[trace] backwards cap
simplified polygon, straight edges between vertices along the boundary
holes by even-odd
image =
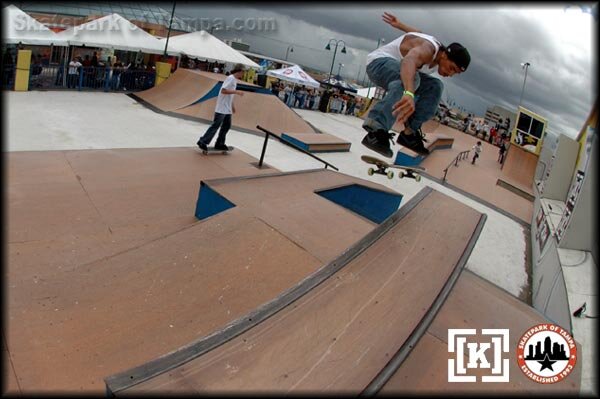
[[[465,47],[460,44],[455,42],[446,47],[446,51],[448,58],[452,61],[464,72],[467,68],[470,62],[471,58],[469,53]]]

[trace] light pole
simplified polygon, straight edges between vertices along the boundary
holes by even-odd
[[[291,45],[287,47],[285,59],[287,62],[288,58],[288,54],[289,52],[293,52],[293,48]]]
[[[166,61],[168,58],[167,51],[170,34],[171,30],[172,22],[176,5],[176,1],[173,1],[173,6],[169,24],[167,35],[164,52],[163,57],[163,61]]]
[[[385,42],[385,39],[383,38],[379,38],[378,40],[376,50],[380,45],[380,44]],[[369,98],[371,84],[369,80],[369,85],[367,93],[367,98]]]
[[[331,48],[330,44],[332,43],[332,40],[335,44],[335,48],[331,66],[328,81],[328,83],[331,87],[331,76],[336,55],[339,43],[343,43],[344,47],[342,48],[341,52],[345,54],[346,52],[345,42],[342,40],[337,40],[332,38],[330,40],[325,48],[326,50],[330,50]]]
[[[527,75],[528,68],[531,64],[528,62],[524,62],[526,63],[520,63],[521,67],[525,69],[525,73],[523,85],[519,103],[519,107],[521,106],[523,97],[524,91]]]

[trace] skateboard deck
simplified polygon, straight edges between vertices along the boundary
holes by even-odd
[[[213,147],[208,147],[207,150],[201,150],[204,155],[212,154],[216,153],[227,154],[234,150],[234,147],[230,146],[228,146],[228,150],[223,150],[215,149],[214,145]]]
[[[399,174],[399,178],[407,177],[415,179],[417,182],[421,180],[421,176],[416,173],[425,171],[426,169],[422,167],[416,166],[411,166],[399,165],[391,164],[378,158],[370,156],[364,155],[361,156],[361,160],[367,163],[375,165],[377,169],[373,168],[369,168],[367,173],[371,176],[374,174],[380,174],[385,175],[391,180],[394,176],[394,172],[386,169],[390,168],[399,169],[403,170]]]

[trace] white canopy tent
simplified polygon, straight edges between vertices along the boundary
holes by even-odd
[[[377,87],[367,87],[369,88],[364,88],[358,89],[357,94],[358,95],[364,97],[373,98],[377,89]]]
[[[14,44],[20,43],[30,45],[43,45],[68,46],[67,41],[60,37],[50,29],[12,4],[2,9],[2,38],[5,43]]]
[[[275,70],[271,70],[267,71],[267,75],[283,80],[290,81],[296,84],[317,88],[320,88],[320,83],[311,77],[305,72],[297,65],[289,67]]]
[[[164,42],[161,41],[116,13],[104,17],[67,29],[57,34],[57,36],[68,41],[69,45],[106,48],[129,51],[139,51],[151,54],[164,54]],[[180,52],[171,50],[167,52],[172,55],[178,55]]]
[[[258,64],[253,61],[217,38],[205,31],[198,31],[169,37],[168,48],[181,53],[185,54],[189,57],[236,64],[240,63],[247,66],[255,68],[261,68]],[[164,47],[166,38],[160,39]]]

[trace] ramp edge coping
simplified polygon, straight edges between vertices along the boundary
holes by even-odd
[[[359,396],[372,396],[378,393],[381,388],[385,385],[400,367],[412,351],[417,345],[420,339],[426,332],[446,300],[462,272],[476,244],[487,219],[487,214],[481,214],[480,218],[475,229],[455,267],[450,276],[417,326],[400,348],[392,357],[388,363],[363,391]]]
[[[107,396],[114,396],[118,393],[171,370],[200,356],[238,336],[272,316],[309,292],[345,266],[369,247],[407,215],[424,199],[434,190],[430,187],[426,187],[421,190],[382,223],[367,234],[360,240],[344,251],[340,256],[321,268],[275,298],[247,314],[229,323],[225,327],[195,341],[141,365],[105,378],[106,392]]]

